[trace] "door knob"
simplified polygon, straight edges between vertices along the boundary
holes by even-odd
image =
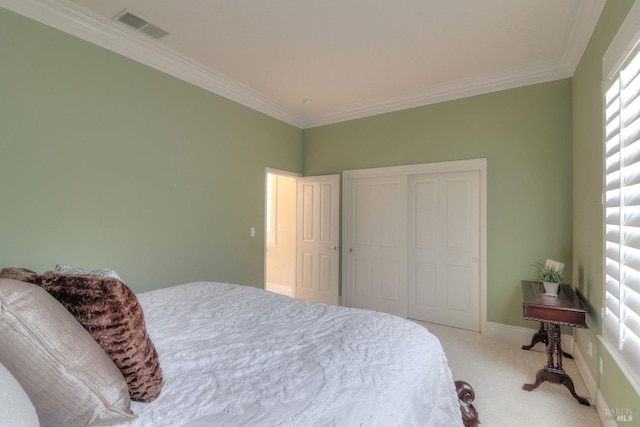
[[[335,246],[330,246],[329,249],[335,251],[337,250],[337,247]]]
[[[479,258],[477,257],[473,257],[472,261],[475,263],[478,263],[479,262]]]

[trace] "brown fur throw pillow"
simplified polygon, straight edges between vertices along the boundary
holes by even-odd
[[[11,279],[34,284],[39,284],[40,276],[35,272],[31,270],[25,268],[11,267],[0,269],[0,278]]]
[[[138,401],[149,402],[155,399],[161,391],[163,377],[156,350],[148,335],[145,325],[143,311],[134,293],[121,281],[115,278],[92,275],[69,274],[52,271],[42,274],[40,286],[46,290],[67,308],[102,347],[121,371],[128,385],[131,398]]]

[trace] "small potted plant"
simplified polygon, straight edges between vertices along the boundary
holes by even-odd
[[[549,260],[545,264],[537,263],[536,275],[543,284],[545,289],[545,295],[555,297],[558,295],[559,283],[564,280],[563,272],[564,264]]]

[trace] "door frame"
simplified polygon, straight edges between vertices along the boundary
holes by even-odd
[[[342,171],[342,207],[347,206],[347,185],[350,179],[370,177],[380,177],[394,175],[408,175],[465,171],[477,171],[479,175],[480,193],[479,197],[480,221],[479,227],[480,277],[480,332],[485,335],[487,328],[487,158],[451,161],[373,168]],[[342,209],[342,248],[348,247],[347,234],[344,229],[347,223],[347,214],[346,209]],[[348,266],[347,251],[342,250],[342,260],[341,283],[347,276],[346,270]],[[347,293],[343,289],[340,302],[343,306],[347,306]]]
[[[263,289],[267,289],[267,232],[267,217],[266,213],[267,203],[268,182],[267,175],[271,174],[296,178],[296,179],[302,176],[301,174],[289,171],[266,167],[265,166],[264,181],[264,201],[263,206],[264,224],[263,228],[264,232],[263,241]],[[292,229],[297,230],[297,223],[292,224]],[[296,257],[294,253],[293,262],[295,267],[296,261]],[[296,204],[295,196],[292,202],[295,207]],[[293,291],[295,298],[295,285]]]

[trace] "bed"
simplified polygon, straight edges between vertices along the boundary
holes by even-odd
[[[245,286],[207,282],[196,282],[137,294],[149,341],[155,349],[162,376],[157,395],[145,402],[133,400],[129,401],[131,413],[123,419],[104,423],[123,427],[164,426],[473,426],[477,424],[477,414],[471,403],[474,397],[473,389],[463,381],[454,381],[438,339],[420,325],[388,314],[308,302]],[[69,311],[74,312],[59,294],[53,293]],[[51,292],[51,280],[38,284]],[[7,358],[0,350],[0,362]],[[67,284],[58,288],[69,292]]]

